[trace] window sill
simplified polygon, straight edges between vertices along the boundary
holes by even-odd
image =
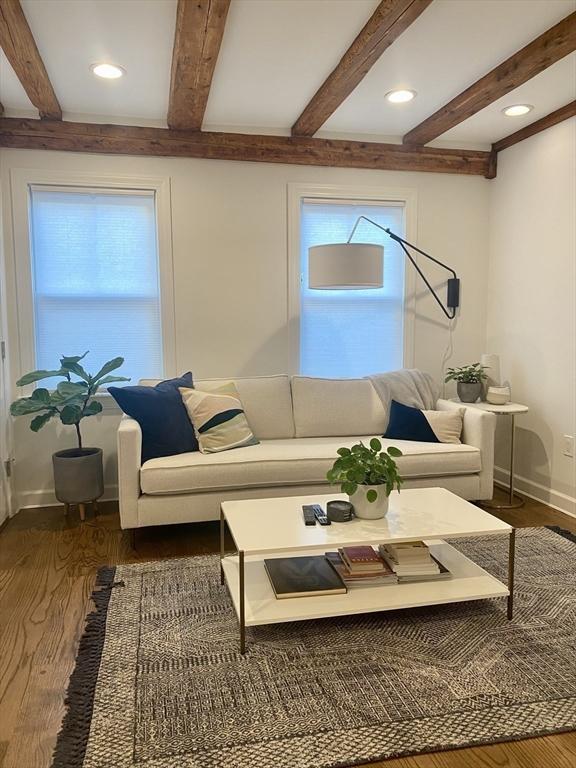
[[[97,402],[101,403],[103,409],[101,413],[114,414],[122,414],[122,410],[114,398],[110,394],[106,393],[97,393],[94,398]]]

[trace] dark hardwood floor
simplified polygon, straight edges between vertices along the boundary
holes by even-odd
[[[4,768],[48,768],[64,709],[64,696],[87,614],[91,609],[90,597],[97,568],[101,566],[218,551],[217,523],[209,523],[148,529],[138,532],[136,552],[131,547],[129,534],[120,530],[116,503],[102,504],[98,517],[90,513],[83,525],[74,510],[67,519],[62,508],[47,508],[21,511],[4,526],[0,533],[0,764]],[[576,732],[527,740],[391,760],[371,765],[389,768],[574,768],[576,764]],[[528,499],[524,508],[500,516],[517,526],[558,525],[576,532],[576,520]]]

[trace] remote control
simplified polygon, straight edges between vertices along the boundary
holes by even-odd
[[[316,524],[316,520],[315,513],[313,505],[303,505],[302,509],[304,521],[306,526],[313,526]]]
[[[316,504],[311,506],[313,506],[316,519],[321,526],[326,526],[331,525],[331,521],[326,514],[320,505]]]

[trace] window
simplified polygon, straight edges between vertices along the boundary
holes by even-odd
[[[313,245],[346,242],[358,217],[363,215],[403,236],[404,232],[404,208],[403,203],[355,202],[303,197],[301,202],[300,219],[300,372],[304,375],[327,377],[361,377],[371,373],[399,369],[404,365],[404,255],[400,247],[383,232],[367,222],[360,222],[353,241],[383,244],[384,248],[384,286],[380,289],[320,291],[308,289],[308,248]]]
[[[107,360],[119,354],[125,358],[121,373],[133,379],[162,377],[164,371],[155,190],[96,189],[31,185],[30,190],[30,234],[35,353],[37,368],[53,368],[61,355],[81,354],[89,349],[88,370],[97,370]]]

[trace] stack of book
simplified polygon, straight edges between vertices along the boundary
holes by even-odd
[[[390,566],[372,546],[353,546],[351,547],[344,547],[335,552],[328,552],[324,555],[347,586],[362,585],[377,585],[397,583],[398,579]]]
[[[451,575],[447,568],[431,554],[427,545],[422,540],[413,542],[402,542],[380,545],[379,552],[382,557],[387,563],[398,578],[398,582],[406,582],[449,578]]]

